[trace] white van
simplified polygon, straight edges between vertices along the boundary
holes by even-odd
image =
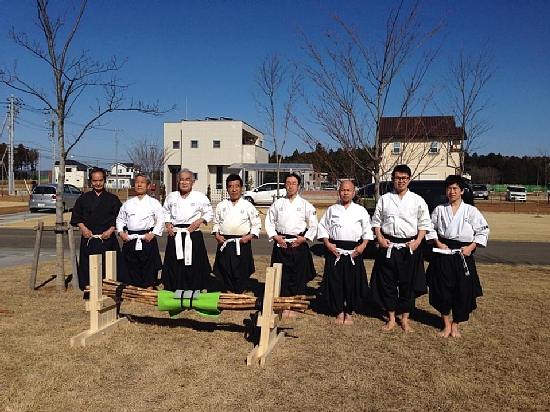
[[[506,200],[509,201],[515,201],[526,202],[526,191],[525,187],[521,186],[509,186],[507,187],[506,196]]]

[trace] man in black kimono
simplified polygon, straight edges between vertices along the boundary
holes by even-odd
[[[119,251],[119,245],[115,234],[116,220],[121,204],[117,196],[106,191],[104,187],[106,176],[104,169],[95,168],[90,170],[89,177],[93,190],[82,195],[78,198],[72,212],[71,225],[78,227],[81,231],[80,256],[78,270],[79,286],[82,291],[89,285],[89,256],[95,254],[103,254],[103,276],[105,272],[105,251]]]

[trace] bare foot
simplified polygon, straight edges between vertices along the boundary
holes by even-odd
[[[344,324],[344,314],[343,312],[339,314],[338,314],[334,322],[336,324]]]
[[[458,323],[454,323],[454,321],[452,325],[451,336],[454,338],[460,338],[461,336],[461,335],[458,330]]]
[[[295,312],[294,312],[291,310],[283,310],[283,314],[282,317],[285,318],[295,318],[296,316]]]
[[[396,325],[396,322],[392,320],[390,320],[381,328],[386,331],[390,331],[394,329]]]
[[[401,328],[402,328],[404,332],[409,333],[413,333],[414,331],[414,329],[409,325],[408,321],[402,321],[401,324]]]
[[[448,338],[451,334],[451,329],[449,328],[443,328],[438,334],[438,336],[445,338]]]
[[[351,315],[350,314],[346,314],[345,316],[344,325],[348,325],[349,326],[354,325],[354,322]]]

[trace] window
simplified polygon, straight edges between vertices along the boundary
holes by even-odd
[[[221,146],[221,141],[219,140],[214,140],[213,143],[213,148],[220,148]]]
[[[198,179],[198,173],[193,173],[193,177],[196,182]]]
[[[439,142],[431,142],[430,148],[429,151],[430,154],[437,154],[439,151]]]
[[[66,174],[67,173],[71,173],[72,169],[72,168],[69,167],[65,169]]]
[[[394,142],[393,145],[392,153],[395,154],[400,154],[401,152],[401,142]]]
[[[223,189],[223,166],[217,166],[216,169],[216,189]]]
[[[193,148],[198,148],[198,140],[191,140],[191,144],[190,147]]]
[[[172,144],[173,149],[179,150],[180,148],[180,142],[178,141],[173,141]]]

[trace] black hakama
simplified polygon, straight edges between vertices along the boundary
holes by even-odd
[[[233,242],[228,242],[222,252],[221,249],[222,244],[218,244],[213,270],[214,274],[222,284],[223,291],[230,291],[234,293],[241,293],[245,290],[246,282],[255,271],[254,261],[252,251],[251,242],[239,244],[240,250],[240,255],[237,255],[236,249],[237,245]],[[223,235],[225,239],[240,239],[242,235]]]
[[[175,291],[176,290],[201,290],[205,289],[212,291],[215,283],[210,275],[212,271],[204,241],[202,232],[197,230],[190,233],[192,244],[192,263],[189,267],[185,265],[185,259],[177,260],[175,240],[175,236],[168,236],[161,279],[165,290]],[[186,235],[182,233],[182,246],[185,250]],[[175,227],[187,227],[190,225],[175,225]]]
[[[274,242],[271,259],[271,266],[275,263],[283,263],[280,297],[306,294],[306,284],[315,278],[316,274],[311,253],[307,242],[302,243],[297,247],[292,247],[288,244],[287,248],[278,247],[278,243]],[[295,235],[281,234],[287,239],[294,239]]]
[[[370,286],[373,300],[388,311],[393,312],[398,311],[408,313],[414,309],[415,305],[415,300],[417,297],[427,293],[426,278],[422,256],[422,248],[418,247],[411,255],[409,247],[392,249],[390,258],[385,257],[388,249],[379,246],[377,252],[371,278],[371,282]],[[405,243],[415,238],[400,239],[385,235],[383,236],[394,243]]]
[[[329,307],[337,314],[344,312],[350,314],[357,309],[368,295],[368,286],[367,277],[362,254],[353,259],[354,265],[349,255],[341,255],[337,263],[335,264],[337,258],[327,250],[325,254],[325,261],[323,278],[320,289]],[[333,240],[328,240],[339,248],[346,250],[353,250],[360,242],[351,241]]]
[[[462,258],[459,254],[447,255],[434,253],[433,258],[428,267],[427,273],[429,289],[429,301],[432,306],[443,315],[449,315],[452,310],[453,322],[463,322],[469,320],[469,315],[473,310],[477,308],[476,298],[483,295],[482,290],[473,255],[468,256],[464,256],[468,268],[469,276],[466,275]],[[463,246],[468,246],[471,242],[465,242],[467,243],[441,238],[439,240],[451,249],[459,249]]]
[[[117,269],[118,277],[119,281],[135,286],[145,288],[155,286],[157,283],[158,272],[162,267],[162,263],[156,237],[149,242],[142,241],[142,250],[136,250],[137,239],[133,239],[123,244]],[[151,230],[134,231],[128,230],[129,235],[135,234],[142,235],[149,233]]]
[[[106,265],[105,260],[105,251],[116,251],[116,258],[118,261],[119,248],[119,244],[115,234],[114,233],[107,239],[92,238],[88,239],[81,235],[80,248],[80,255],[78,267],[78,276],[80,289],[83,290],[90,284],[89,275],[89,255],[102,254],[102,278],[105,278]],[[87,226],[94,235],[99,235],[107,230],[112,226],[93,227]]]

